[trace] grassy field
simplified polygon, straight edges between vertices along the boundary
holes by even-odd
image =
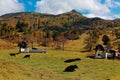
[[[9,56],[10,51],[11,53],[16,52],[15,50],[11,51],[7,50],[2,51],[1,49],[0,60],[0,80],[108,80],[106,79],[115,80],[119,80],[120,71],[119,73],[120,65],[120,61],[116,60],[98,59],[91,59],[86,57],[86,54],[88,53],[83,53],[72,51],[53,50],[48,50],[47,54],[32,53],[28,53],[32,56],[31,57],[30,59],[23,59],[23,56],[27,53],[24,53],[20,54],[15,57]],[[75,63],[78,67],[79,68],[75,70],[77,71],[71,72],[63,72],[63,71],[66,67],[70,65],[74,65]],[[70,59],[74,59],[77,58],[81,58],[81,61],[77,61],[69,63],[65,63],[64,61]]]
[[[120,61],[118,60],[99,59],[92,59],[85,57],[90,53],[95,53],[93,52],[81,52],[82,49],[84,45],[83,44],[84,40],[82,39],[79,40],[71,41],[65,46],[65,50],[59,50],[47,49],[47,53],[46,54],[34,53],[22,53],[17,55],[16,57],[8,55],[11,53],[16,53],[18,52],[18,48],[14,49],[0,50],[0,80],[120,80],[120,70],[119,72],[120,66]],[[79,68],[75,70],[77,71],[71,72],[63,72],[66,67],[70,65],[77,65],[78,67]],[[69,63],[68,63],[63,62],[70,59],[74,59],[76,58],[82,58],[80,59],[82,60]],[[23,56],[27,54],[31,54],[31,58],[29,59],[23,59]]]

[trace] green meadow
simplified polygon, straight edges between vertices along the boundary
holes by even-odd
[[[6,49],[0,50],[0,80],[120,80],[120,61],[118,60],[99,59],[93,59],[86,57],[89,54],[94,53],[94,51],[90,52],[80,52],[84,49],[82,48],[86,45],[83,44],[84,40],[84,39],[78,39],[80,40],[69,41],[65,46],[65,50],[56,50],[52,48],[39,48],[42,49],[46,49],[47,51],[47,53],[46,54],[38,53],[22,53],[15,56],[11,56],[8,54],[12,53],[16,53],[18,52],[18,48],[17,47],[14,49]],[[79,67],[73,72],[63,72],[67,66],[71,66],[69,65],[76,65]],[[70,59],[74,59],[76,58],[80,58],[81,60],[68,63],[63,62]],[[28,58],[23,59],[23,58],[26,54],[30,54],[31,55],[30,59]],[[85,35],[83,35],[83,38],[84,38]]]
[[[9,53],[15,53],[17,52],[17,48],[16,50],[1,50],[0,53],[0,80],[119,80],[120,70],[119,72],[120,66],[120,61],[118,60],[99,59],[91,59],[86,57],[87,55],[87,53],[82,53],[79,51],[70,50],[72,51],[66,50],[54,50],[50,49],[46,54],[36,53],[24,53],[18,54],[15,58],[14,56],[10,56]],[[71,72],[63,72],[66,67],[70,65],[77,65],[78,67],[79,68],[75,70],[77,71]],[[74,59],[76,58],[82,58],[80,59],[82,60],[69,63],[65,63],[64,61],[70,59]],[[27,54],[31,54],[31,58],[29,59],[23,59],[23,56]]]

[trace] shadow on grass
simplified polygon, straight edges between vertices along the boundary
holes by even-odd
[[[79,51],[84,53],[87,52],[91,52],[93,50],[81,50],[83,51]]]
[[[21,53],[19,53],[9,53],[10,56],[14,56],[17,57],[15,56]]]
[[[78,58],[74,58],[76,59],[70,59],[63,61],[66,63],[75,62],[76,61],[80,61],[82,59]]]

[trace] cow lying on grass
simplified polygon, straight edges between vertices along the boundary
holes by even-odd
[[[22,58],[29,58],[30,60],[30,55],[26,55]]]

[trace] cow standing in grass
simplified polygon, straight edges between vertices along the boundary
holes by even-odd
[[[13,56],[17,57],[16,56],[16,54],[15,53],[11,53],[8,55]]]
[[[67,67],[66,67],[64,71],[62,72],[71,72],[75,71],[76,68],[77,70],[78,66],[76,65],[71,65]]]
[[[25,52],[29,52],[27,51],[29,50],[26,42],[24,41],[22,41],[18,43],[19,51],[20,54],[22,51],[23,50],[25,50]]]

